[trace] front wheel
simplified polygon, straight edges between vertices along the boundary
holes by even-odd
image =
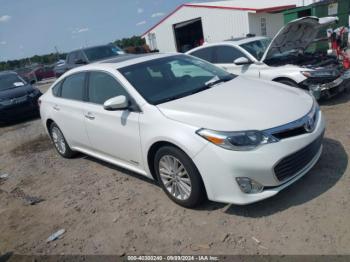
[[[154,166],[158,180],[163,190],[168,196],[171,199],[178,204],[185,207],[192,208],[202,203],[206,196],[204,186],[200,175],[196,167],[193,162],[184,152],[177,148],[172,146],[166,146],[159,149],[155,155]]]
[[[75,152],[71,150],[71,149],[66,141],[66,140],[62,132],[58,126],[54,123],[52,123],[50,127],[50,135],[54,145],[58,153],[65,158],[72,158],[75,154]]]

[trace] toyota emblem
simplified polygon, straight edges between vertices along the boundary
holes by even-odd
[[[305,130],[309,133],[311,133],[313,131],[314,127],[314,119],[312,118],[308,118],[304,126]]]

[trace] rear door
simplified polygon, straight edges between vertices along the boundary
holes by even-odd
[[[95,151],[108,157],[131,164],[137,167],[141,164],[141,152],[139,128],[139,112],[133,112],[129,110],[108,111],[103,108],[104,102],[111,98],[122,95],[129,97],[128,93],[117,79],[109,73],[102,71],[93,71],[89,73],[88,82],[88,96],[89,106],[85,112],[85,120],[88,136]]]
[[[215,53],[215,47],[210,47],[211,46],[203,48],[202,48],[193,52],[189,53],[191,55],[199,58],[209,62],[212,63],[214,63]]]
[[[65,78],[57,90],[55,89],[54,91],[57,98],[53,104],[53,119],[62,131],[70,146],[76,147],[89,148],[90,144],[86,131],[84,123],[85,120],[84,115],[86,104],[84,100],[86,80],[86,73],[76,73]]]

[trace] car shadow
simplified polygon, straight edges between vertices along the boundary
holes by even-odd
[[[323,143],[324,149],[319,161],[311,171],[302,178],[275,196],[271,198],[252,204],[244,206],[230,205],[208,201],[194,209],[200,211],[211,211],[225,208],[226,214],[255,218],[268,216],[287,209],[291,207],[303,204],[316,198],[326,192],[335,185],[344,174],[348,165],[348,156],[344,148],[340,142],[329,138],[325,138]],[[157,182],[153,180],[134,172],[89,156],[80,153],[77,157],[83,157],[89,160],[116,171],[139,179],[155,186],[160,186]]]
[[[340,104],[344,104],[350,101],[350,87],[348,87],[346,91],[345,89],[344,92],[340,93],[329,99],[322,99],[319,101],[318,101],[321,106],[331,106]]]
[[[18,125],[25,124],[29,122],[34,121],[40,119],[40,115],[39,114],[35,115],[37,114],[34,115],[29,117],[18,119],[9,122],[3,123],[5,122],[0,122],[0,128],[10,128]]]
[[[318,197],[326,192],[336,184],[344,174],[348,165],[348,156],[344,148],[341,143],[333,139],[325,138],[324,141],[324,149],[319,161],[311,171],[298,181],[275,196],[266,200],[245,206],[230,205],[224,212],[228,214],[253,218],[265,217],[290,208],[291,207],[301,205]]]

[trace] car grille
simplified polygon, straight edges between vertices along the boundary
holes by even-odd
[[[280,140],[297,136],[309,133],[306,129],[305,126],[309,120],[309,116],[307,115],[302,118],[288,124],[274,128],[266,130],[264,131],[267,133],[271,135]],[[313,121],[313,129],[317,124],[318,118],[318,114],[319,110],[317,108],[314,113],[312,117]]]
[[[284,181],[289,178],[295,175],[299,172],[303,170],[314,158],[319,151],[321,147],[323,139],[324,134],[323,134],[313,142],[307,146],[300,150],[288,156],[283,159],[275,166],[274,171],[276,176],[279,181]]]

